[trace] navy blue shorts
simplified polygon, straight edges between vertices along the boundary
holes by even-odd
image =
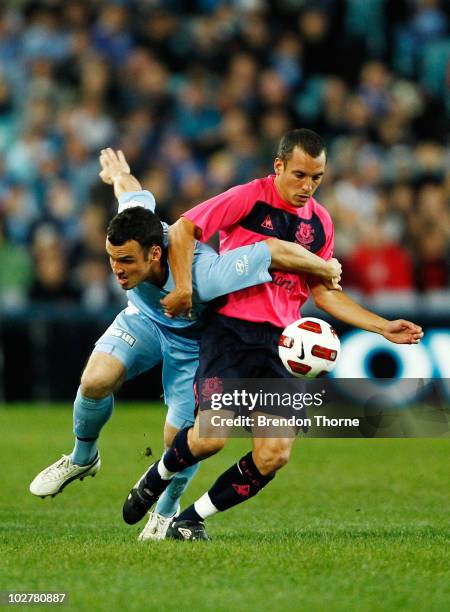
[[[206,382],[215,385],[215,379],[248,379],[261,378],[272,379],[276,378],[285,379],[291,379],[295,378],[286,370],[279,357],[278,352],[279,337],[283,330],[267,323],[256,323],[214,314],[208,323],[201,340],[199,366],[196,376],[196,388],[197,410],[199,406],[198,390],[203,395],[203,389]],[[259,408],[258,412],[271,415],[288,417],[292,416],[307,417],[306,410],[294,411],[289,407],[267,407],[263,409]],[[250,414],[247,409],[232,406],[228,409],[238,414]],[[270,437],[278,436],[279,432],[274,428],[273,433]],[[202,389],[198,388],[202,380]],[[210,388],[207,383],[208,393]],[[308,431],[304,426],[303,431]]]
[[[197,371],[196,379],[219,377],[235,379],[244,378],[292,378],[291,374],[285,368],[278,355],[278,344],[280,335],[283,330],[267,323],[258,323],[246,321],[221,315],[212,315],[202,336],[201,342],[199,367]]]

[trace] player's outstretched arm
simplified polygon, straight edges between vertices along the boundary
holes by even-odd
[[[116,198],[118,198],[126,192],[141,191],[142,189],[140,182],[130,173],[130,168],[122,151],[115,151],[110,148],[102,150],[99,158],[101,169],[99,176],[106,184],[113,185]]]
[[[393,343],[402,344],[417,344],[423,336],[423,332],[421,327],[411,322],[402,319],[390,321],[362,307],[342,291],[329,290],[319,281],[311,280],[309,286],[315,302],[316,306],[338,319],[346,323],[362,329],[380,334]]]
[[[176,223],[169,228],[169,244],[168,255],[169,263],[175,283],[175,289],[164,298],[161,301],[166,316],[171,317],[181,314],[189,314],[192,307],[192,268],[195,240],[198,236],[199,229],[187,218],[181,217]]]
[[[287,272],[304,273],[321,278],[327,288],[341,290],[339,283],[341,279],[342,267],[340,263],[337,259],[333,258],[327,261],[316,255],[300,245],[274,238],[270,238],[265,241],[271,254],[271,264],[270,269],[275,269]]]

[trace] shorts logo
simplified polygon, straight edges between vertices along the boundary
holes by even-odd
[[[111,335],[115,337],[120,338],[124,341],[131,347],[135,344],[136,340],[136,339],[127,332],[118,328],[115,328],[110,331]]]
[[[315,237],[314,234],[314,229],[311,225],[307,223],[301,222],[296,232],[295,236],[295,240],[300,244],[307,248],[309,244],[313,242]]]
[[[245,256],[241,259],[236,260],[235,264],[235,268],[238,275],[248,274],[248,269],[249,265],[247,256]]]

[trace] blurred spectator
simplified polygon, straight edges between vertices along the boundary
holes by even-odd
[[[251,54],[239,52],[230,57],[229,69],[227,74],[221,81],[219,85],[220,93],[217,102],[220,110],[224,112],[232,107],[238,107],[250,114],[254,112],[256,104],[256,89],[258,65],[255,59]]]
[[[100,101],[90,98],[84,101],[81,105],[74,109],[69,120],[69,124],[72,132],[77,136],[90,152],[96,153],[102,148],[106,147],[113,141],[115,134],[115,125],[111,118],[105,113]]]
[[[0,307],[12,308],[16,308],[25,304],[28,290],[32,280],[32,265],[31,258],[26,248],[9,240],[6,234],[3,218],[0,215],[0,259],[1,263],[0,270]]]
[[[192,143],[200,146],[205,145],[210,138],[214,137],[220,121],[220,116],[217,110],[211,102],[211,93],[208,86],[204,81],[194,80],[190,80],[182,86],[177,107],[175,113],[178,133]]]
[[[359,91],[362,98],[367,105],[373,117],[381,117],[387,114],[391,110],[393,103],[392,96],[390,92],[390,76],[385,66],[380,62],[376,62],[372,61],[364,65],[361,74]]]
[[[101,10],[97,20],[92,30],[92,42],[95,48],[115,64],[119,64],[126,60],[127,55],[130,53],[133,47],[133,37],[130,31],[127,27],[127,19],[128,15],[125,8],[118,3],[111,4],[107,3]]]
[[[27,244],[30,238],[32,225],[38,218],[38,212],[37,203],[31,192],[24,186],[12,182],[6,189],[1,200],[1,209],[5,212],[4,224],[9,237],[12,242],[18,244]]]
[[[345,260],[346,270],[346,280],[348,285],[361,291],[367,296],[382,291],[409,291],[413,289],[413,262],[408,252],[399,245],[386,240],[382,227],[378,224],[372,224],[363,231],[363,241],[356,246],[351,255]]]
[[[173,222],[186,208],[237,183],[269,173],[280,136],[290,128],[304,126],[317,130],[327,140],[328,168],[318,198],[328,207],[336,223],[336,255],[350,261],[345,278],[372,294],[397,287],[386,266],[389,257],[398,262],[400,285],[423,291],[441,291],[449,286],[450,203],[450,157],[448,146],[450,40],[447,4],[444,0],[314,0],[286,0],[274,3],[259,0],[191,2],[178,1],[88,2],[5,0],[0,7],[0,214],[2,218],[2,253],[33,254],[37,279],[31,295],[63,296],[94,309],[117,299],[104,254],[104,235],[108,218],[117,210],[110,191],[98,182],[98,153],[105,146],[121,147],[144,185],[154,191],[161,218]],[[52,233],[58,263],[38,251],[47,252]],[[362,260],[371,272],[364,278]],[[414,271],[408,252],[414,253]]]
[[[80,217],[79,233],[71,243],[66,240],[66,250],[68,253],[68,261],[71,269],[76,271],[79,265],[81,265],[84,261],[92,259],[96,260],[103,259],[104,267],[107,268],[107,260],[105,252],[105,241],[107,222],[105,210],[97,205],[87,204]]]
[[[416,286],[421,291],[427,291],[445,289],[448,285],[450,270],[450,264],[448,254],[448,236],[445,231],[436,226],[424,227],[422,235],[418,238],[417,245],[417,258],[415,274],[416,276]]]
[[[33,252],[35,263],[35,277],[29,292],[29,299],[39,302],[48,302],[55,304],[77,303],[80,298],[80,293],[69,280],[67,265],[61,239],[51,225],[43,225],[36,231],[33,242]]]
[[[81,295],[81,303],[85,309],[94,312],[102,312],[118,304],[112,286],[113,280],[108,269],[105,265],[105,258],[102,256],[91,256],[82,261],[79,271],[79,280]]]

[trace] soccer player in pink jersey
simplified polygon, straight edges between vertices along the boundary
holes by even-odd
[[[329,213],[312,197],[323,178],[326,162],[325,146],[319,135],[307,129],[289,131],[281,140],[274,166],[275,174],[235,187],[204,202],[189,211],[175,224],[169,259],[177,288],[162,301],[169,317],[191,309],[192,283],[192,257],[195,239],[207,241],[216,231],[220,231],[220,249],[222,253],[234,248],[274,237],[300,244],[324,259],[332,258],[333,251],[333,226]],[[285,272],[273,272],[273,281],[229,294],[207,327],[202,338],[197,379],[220,378],[281,378],[289,376],[279,359],[277,349],[279,336],[285,326],[300,317],[300,309],[310,293],[319,308],[346,323],[382,335],[392,342],[400,344],[417,344],[423,335],[421,327],[404,320],[389,321],[363,308],[343,292],[326,286],[317,278]],[[178,539],[208,539],[203,520],[220,511],[224,511],[256,495],[289,460],[294,437],[282,438],[253,437],[253,449],[222,474],[205,494],[171,523],[166,536]],[[226,439],[200,437],[198,418],[194,426],[183,429],[176,435],[171,446],[159,461],[155,462],[132,489],[124,505],[123,512],[125,521],[131,524],[140,520],[170,482],[174,474],[221,450]]]

